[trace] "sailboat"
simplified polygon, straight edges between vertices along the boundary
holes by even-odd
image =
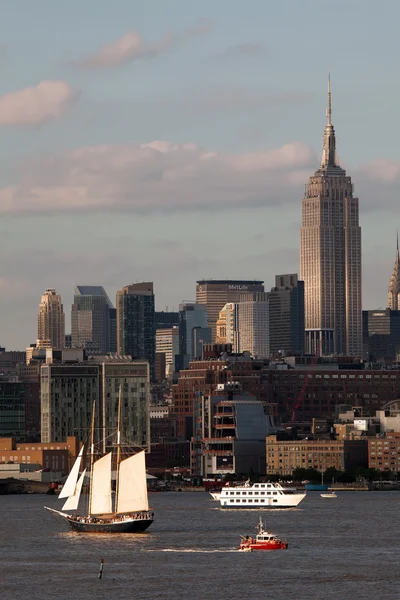
[[[153,523],[154,513],[149,510],[147,488],[145,464],[145,454],[144,450],[121,460],[121,437],[120,433],[121,389],[120,391],[118,414],[118,427],[116,448],[117,452],[116,463],[116,488],[114,502],[112,491],[112,451],[95,461],[94,444],[95,402],[93,406],[91,432],[89,487],[89,498],[87,514],[77,514],[82,489],[87,473],[86,468],[80,473],[84,456],[84,445],[81,449],[70,473],[58,497],[66,500],[61,511],[46,507],[45,508],[65,519],[72,530],[80,532],[105,533],[142,533]],[[73,515],[63,511],[74,511]]]

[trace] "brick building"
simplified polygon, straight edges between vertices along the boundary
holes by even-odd
[[[380,471],[400,472],[400,432],[393,432],[391,433],[387,433],[385,437],[376,437],[368,440],[368,463],[369,467]]]
[[[331,369],[318,367],[312,372],[302,369],[276,370],[264,370],[262,374],[263,386],[266,390],[266,396],[269,403],[277,406],[279,414],[284,421],[290,419],[292,408],[295,404],[303,387],[305,387],[304,396],[300,406],[297,410],[297,420],[311,421],[313,417],[334,417],[335,405],[344,404],[362,407],[366,414],[372,414],[386,403],[400,396],[400,370],[381,370]]]
[[[243,391],[260,400],[267,401],[268,395],[268,383],[262,370],[267,363],[240,356],[229,356],[222,359],[196,361],[190,362],[189,369],[181,371],[177,384],[173,385],[172,390],[173,411],[177,416],[177,435],[189,440],[193,434],[193,420],[196,394],[211,395],[219,384],[225,384],[231,382],[239,382]]]
[[[42,469],[50,469],[56,472],[60,472],[64,475],[68,474],[79,452],[79,443],[77,437],[71,435],[63,442],[37,443],[16,443],[13,438],[0,438],[0,463],[34,464],[40,465]]]
[[[323,473],[329,468],[334,468],[343,471],[355,467],[368,467],[368,440],[329,440],[325,439],[313,440],[280,441],[274,436],[268,436],[266,440],[266,473],[271,474],[291,475],[296,468],[315,469]]]
[[[270,363],[265,360],[253,360],[247,356],[215,351],[206,346],[205,351],[206,359],[191,362],[188,369],[181,371],[177,384],[173,385],[172,394],[174,409],[178,419],[178,435],[187,439],[191,438],[195,393],[201,393],[207,395],[219,384],[235,381],[240,382],[243,390],[268,404],[272,408],[274,416],[280,418],[283,424],[291,421],[294,408],[301,397],[296,413],[296,421],[311,423],[313,418],[333,419],[337,405],[345,404],[362,408],[365,415],[373,415],[387,403],[400,396],[400,370],[366,370],[363,363],[346,362],[346,358],[341,358],[340,364],[332,359],[329,364],[326,359],[320,359],[316,365],[294,363],[294,367],[285,363]],[[312,357],[304,357],[305,361]]]

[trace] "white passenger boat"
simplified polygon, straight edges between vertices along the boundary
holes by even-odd
[[[246,483],[241,486],[227,486],[222,488],[219,500],[222,508],[248,509],[257,509],[266,508],[270,509],[277,508],[295,508],[305,498],[306,493],[295,488],[291,487],[285,487],[278,483]]]

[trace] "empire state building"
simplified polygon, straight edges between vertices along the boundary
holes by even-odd
[[[300,260],[300,271],[305,289],[305,308],[306,350],[311,353],[362,356],[362,300],[361,249],[361,229],[359,225],[359,201],[353,195],[354,189],[351,179],[339,165],[336,154],[335,131],[331,121],[331,102],[330,81],[328,81],[328,95],[327,122],[324,133],[322,161],[319,168],[309,179],[302,204],[302,218]]]

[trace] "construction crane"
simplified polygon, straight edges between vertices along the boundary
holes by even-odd
[[[292,424],[295,423],[296,417],[296,412],[303,402],[304,397],[308,386],[309,380],[311,379],[311,375],[315,367],[320,356],[321,344],[321,339],[317,345],[316,349],[316,353],[314,354],[310,363],[310,367],[306,374],[304,383],[300,391],[300,393],[293,407],[292,416]]]

